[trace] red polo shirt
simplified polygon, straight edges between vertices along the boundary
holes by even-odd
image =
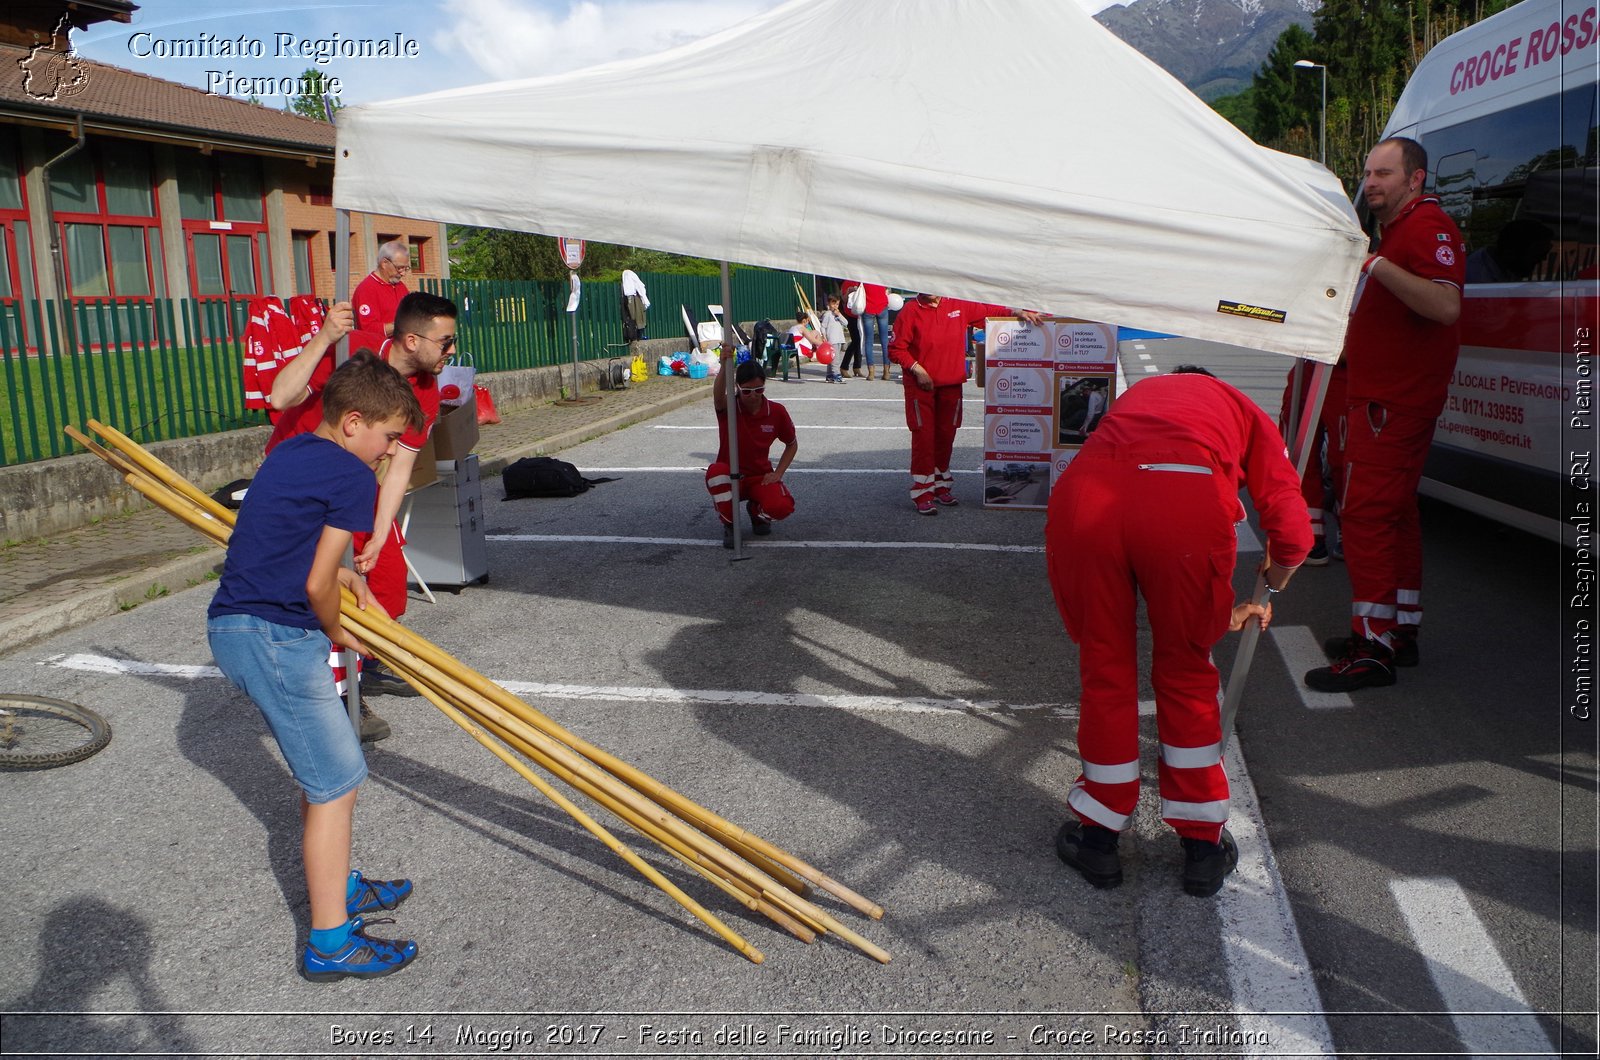
[[[357,329],[382,334],[385,326],[393,323],[401,300],[409,293],[403,282],[385,283],[374,271],[359,283],[352,297],[352,304],[355,315],[355,325]]]
[[[746,413],[740,406],[737,424],[741,475],[766,474],[774,469],[769,454],[770,447],[778,440],[788,445],[796,440],[795,428],[785,406],[764,398],[761,408],[754,414]],[[716,458],[716,463],[727,463],[728,458],[726,410],[717,413],[718,422],[719,448]]]
[[[1443,409],[1460,346],[1458,324],[1439,324],[1416,313],[1373,277],[1365,275],[1351,315],[1344,350],[1344,360],[1348,368],[1348,405],[1375,402],[1425,418],[1435,418]],[[1411,201],[1384,229],[1377,253],[1395,265],[1431,281],[1447,283],[1460,290],[1465,278],[1465,258],[1459,229],[1431,195]]]
[[[314,430],[322,420],[323,411],[321,393],[333,369],[334,354],[329,351],[313,375],[306,398],[281,414],[263,452],[270,453],[275,446],[287,438]],[[437,420],[440,404],[437,377],[426,372],[407,378],[423,411],[424,425],[420,431],[408,431],[399,440],[400,445],[416,453],[425,444]],[[374,349],[387,362],[392,345],[391,340],[373,341],[374,336],[358,331],[349,336],[351,350]]]

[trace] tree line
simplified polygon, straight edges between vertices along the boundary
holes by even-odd
[[[1282,33],[1246,91],[1214,101],[1213,107],[1263,146],[1313,158],[1318,158],[1323,71],[1293,65],[1302,59],[1327,67],[1327,165],[1354,194],[1367,152],[1380,136],[1395,103],[1419,60],[1440,40],[1510,6],[1515,0],[1324,0],[1313,18],[1311,31],[1294,24]]]

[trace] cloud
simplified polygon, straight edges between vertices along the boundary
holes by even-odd
[[[780,0],[582,0],[550,3],[543,0],[444,0],[444,14],[451,27],[436,34],[432,42],[443,51],[464,56],[493,79],[514,79],[558,73],[614,60],[663,51],[700,38],[777,6]]]

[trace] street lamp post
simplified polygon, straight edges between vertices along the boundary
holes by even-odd
[[[1326,167],[1326,120],[1327,98],[1327,65],[1308,60],[1302,59],[1296,61],[1293,65],[1298,68],[1315,68],[1321,70],[1321,116],[1320,139],[1320,161]]]

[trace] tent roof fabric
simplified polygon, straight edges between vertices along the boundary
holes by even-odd
[[[1336,179],[1322,167],[1259,147],[1163,71],[1065,0],[793,0],[733,28],[672,51],[555,76],[493,84],[346,109],[339,114],[335,206],[589,239],[837,276],[1158,330],[1327,361],[1337,358],[1366,240]],[[1220,312],[1225,303],[1276,312]]]

